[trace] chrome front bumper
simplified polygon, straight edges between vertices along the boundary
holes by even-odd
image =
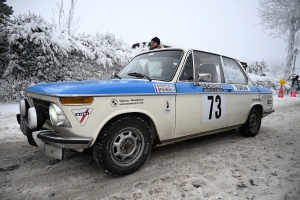
[[[61,136],[49,130],[43,130],[41,131],[37,131],[37,138],[48,144],[61,148],[72,149],[84,149],[88,148],[93,138],[73,137],[67,137]]]
[[[94,138],[88,137],[68,137],[62,136],[56,133],[44,128],[40,129],[30,129],[27,122],[26,118],[22,118],[19,113],[17,116],[18,123],[20,124],[20,128],[23,133],[27,138],[30,145],[35,146],[43,147],[42,143],[41,142],[54,146],[58,148],[73,149],[84,149],[89,148],[90,145],[93,139]]]

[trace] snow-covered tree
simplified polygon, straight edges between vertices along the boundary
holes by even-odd
[[[264,27],[266,29],[270,30],[270,35],[274,37],[278,37],[284,39],[287,43],[287,53],[288,51],[286,62],[285,71],[285,79],[291,74],[292,65],[293,61],[293,52],[296,48],[297,45],[299,45],[300,41],[299,31],[300,27],[300,0],[260,0],[260,4],[258,10],[259,16],[261,19],[261,23]]]
[[[8,59],[6,57],[6,52],[8,45],[6,37],[6,35],[0,33],[0,76],[1,78],[4,72],[4,68],[7,64],[8,63]],[[0,0],[0,28],[6,26],[5,18],[6,19],[13,13],[13,11],[12,7],[6,5],[6,0]]]
[[[72,79],[71,74],[74,75],[74,71],[80,71],[76,67],[84,70],[85,64],[89,63],[96,67],[99,72],[108,69],[111,71],[125,65],[135,54],[144,50],[146,48],[133,49],[121,39],[116,39],[114,35],[109,33],[104,34],[88,35],[81,34],[77,37],[73,37],[66,33],[55,29],[53,25],[45,21],[42,17],[30,13],[17,16],[12,20],[7,21],[7,26],[3,27],[0,32],[7,34],[7,38],[9,43],[9,49],[8,54],[10,61],[5,70],[3,77],[13,76],[15,79],[23,75],[24,77],[33,76],[39,80],[52,81],[56,81],[68,79]],[[90,78],[100,78],[96,76]]]
[[[268,67],[267,63],[263,58],[263,60],[259,62],[260,70],[261,68],[261,73],[268,71]]]
[[[260,61],[255,61],[251,62],[247,69],[248,69],[248,71],[249,73],[260,74],[264,72],[268,71],[268,69],[266,61],[263,58],[263,60],[259,62]]]
[[[7,0],[0,0],[0,17],[6,16],[6,17],[10,16],[13,12],[13,10],[11,6],[7,6],[6,1]]]
[[[269,74],[274,77],[281,78],[285,77],[284,76],[285,61],[284,60],[280,60],[275,58],[272,58],[269,62],[268,70],[268,74]]]
[[[61,61],[64,57],[68,57],[71,52],[79,52],[88,58],[93,58],[94,56],[90,51],[78,41],[67,34],[56,30],[53,26],[47,22],[40,16],[29,13],[27,14],[17,16],[12,20],[8,21],[6,26],[1,28],[1,32],[6,33],[9,44],[8,56],[10,61],[3,74],[3,78],[12,77],[17,80],[20,76],[29,77],[33,76],[40,80],[54,81],[63,80],[65,69],[61,67]]]
[[[139,48],[133,49],[121,39],[116,39],[114,35],[109,33],[92,35],[79,34],[78,36],[72,36],[65,32],[56,29],[54,25],[47,22],[40,16],[31,13],[15,16],[13,19],[5,20],[5,26],[1,26],[0,31],[0,35],[4,35],[9,44],[7,52],[9,62],[5,67],[4,73],[0,84],[4,87],[10,88],[12,92],[21,88],[25,88],[29,85],[40,82],[75,80],[102,79],[109,79],[114,73],[119,71],[125,64],[129,62],[134,55],[143,51],[148,51],[148,48],[142,46]],[[10,92],[10,98],[15,98],[17,97]]]

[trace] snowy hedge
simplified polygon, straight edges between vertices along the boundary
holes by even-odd
[[[16,16],[13,19],[7,20],[0,26],[0,34],[2,38],[6,38],[8,42],[8,47],[5,55],[9,61],[2,71],[2,79],[0,84],[5,92],[5,96],[0,94],[0,100],[11,101],[19,100],[22,95],[22,90],[30,85],[41,82],[50,82],[72,80],[108,79],[113,73],[118,71],[138,53],[147,49],[145,48],[131,49],[131,47],[120,39],[116,39],[114,35],[109,33],[103,34],[89,35],[81,34],[73,37],[56,29],[54,25],[47,22],[40,16],[30,13]]]

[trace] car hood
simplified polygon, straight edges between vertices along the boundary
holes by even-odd
[[[127,94],[147,94],[159,92],[170,93],[175,93],[175,86],[173,83],[157,81],[141,80],[125,80],[113,79],[111,80],[85,81],[56,82],[44,83],[37,84],[33,86],[26,88],[26,93],[36,93],[48,95],[63,96],[89,96],[94,95],[98,96],[102,95]]]

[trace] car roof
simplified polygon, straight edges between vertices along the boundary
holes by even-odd
[[[241,63],[241,65],[244,67],[245,71],[247,67],[247,63],[231,57],[220,54],[215,53],[202,50],[193,48],[185,47],[181,47],[169,44],[170,45],[166,45],[163,44],[161,45],[165,48],[160,49],[148,50],[151,51],[158,51],[165,50],[166,47],[169,50],[174,49],[179,50],[177,49],[184,50],[186,52],[190,50],[197,51],[199,51],[212,54],[219,56],[220,56],[233,59]],[[132,45],[132,48],[136,48],[139,47],[142,43],[143,45],[144,46],[148,43],[147,47],[151,46],[149,42],[141,42],[141,43],[136,43]],[[143,52],[137,55],[143,54],[146,52]]]

